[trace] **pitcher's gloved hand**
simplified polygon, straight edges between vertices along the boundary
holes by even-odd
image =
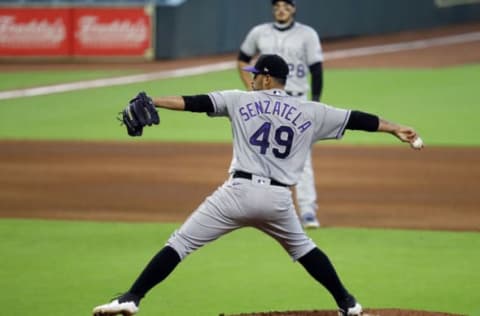
[[[158,125],[160,122],[160,118],[151,98],[144,92],[140,92],[137,96],[130,101],[128,105],[121,113],[121,120],[126,127],[129,135],[133,137],[136,136],[141,136],[143,131],[143,127],[147,126],[151,126],[153,124]]]

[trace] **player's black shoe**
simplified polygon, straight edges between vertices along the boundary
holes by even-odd
[[[112,316],[116,315],[131,316],[136,314],[139,310],[138,306],[141,298],[138,296],[129,292],[126,292],[113,300],[109,303],[97,306],[93,310],[93,316]]]

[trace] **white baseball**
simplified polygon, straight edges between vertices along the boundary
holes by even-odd
[[[411,145],[413,148],[418,149],[422,148],[423,146],[423,140],[419,137],[417,137]]]

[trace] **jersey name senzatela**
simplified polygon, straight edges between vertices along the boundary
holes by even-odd
[[[260,176],[274,179],[288,185],[296,184],[301,173],[311,146],[316,140],[341,138],[350,114],[349,110],[332,107],[325,104],[308,101],[304,101],[288,96],[284,90],[271,89],[271,90],[246,92],[238,90],[211,92],[209,96],[214,104],[214,112],[207,115],[214,116],[227,116],[231,121],[233,137],[233,158],[229,171],[244,171]]]

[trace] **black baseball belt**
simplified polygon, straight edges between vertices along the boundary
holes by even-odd
[[[234,178],[240,178],[247,179],[251,180],[253,176],[252,174],[247,172],[241,171],[235,171],[232,176]],[[270,179],[270,185],[285,187],[289,187],[289,185],[279,182],[274,179]]]

